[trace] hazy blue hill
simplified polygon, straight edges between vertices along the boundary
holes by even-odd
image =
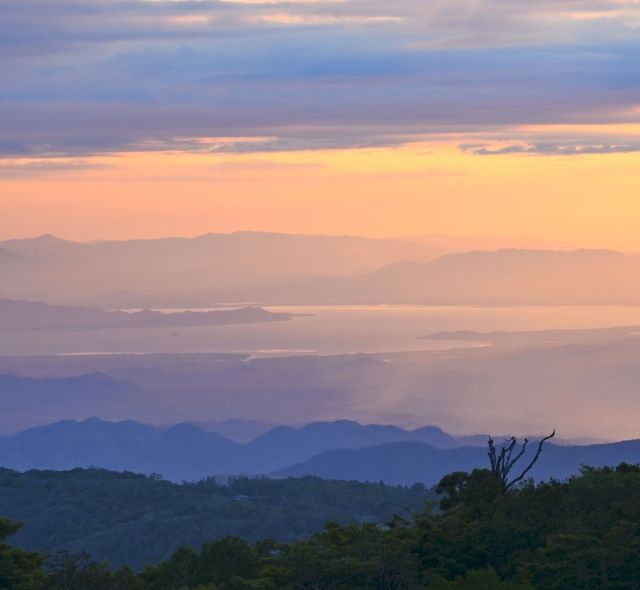
[[[11,437],[0,438],[0,466],[23,470],[34,468],[59,469],[94,466],[117,470],[131,470],[146,474],[159,473],[172,481],[193,480],[213,475],[245,473],[264,474],[305,461],[327,450],[361,448],[394,441],[427,439],[453,446],[455,441],[438,428],[430,427],[412,432],[393,426],[369,425],[364,426],[352,421],[322,422],[308,424],[300,428],[277,427],[245,444],[234,442],[214,432],[207,432],[192,424],[180,424],[164,429],[140,424],[131,421],[111,422],[91,418],[83,421],[64,421],[24,431]]]
[[[214,421],[194,422],[195,425],[208,432],[215,432],[231,440],[238,442],[246,443],[271,430],[278,425],[273,423],[259,420],[241,419],[228,419],[230,420]]]
[[[460,442],[455,438],[436,426],[424,426],[410,431],[411,439],[439,448],[451,448],[460,446]]]
[[[430,494],[422,487],[407,489],[351,482],[325,481],[314,478],[274,480],[236,479],[225,487],[210,481],[197,484],[179,485],[130,473],[116,473],[102,470],[32,471],[23,474],[0,468],[0,503],[2,515],[26,523],[12,541],[23,547],[49,552],[61,548],[77,551],[88,551],[98,560],[106,559],[116,565],[127,564],[138,567],[165,559],[179,546],[199,547],[205,541],[228,535],[237,535],[251,540],[274,538],[283,541],[307,536],[322,529],[327,521],[343,523],[362,522],[384,522],[394,514],[420,510]]]
[[[65,421],[25,431],[11,437],[0,438],[0,466],[16,469],[64,469],[93,466],[121,471],[126,470],[147,474],[159,473],[171,481],[193,481],[213,475],[256,474],[272,474],[295,477],[309,475],[330,479],[356,480],[408,485],[419,482],[432,486],[448,472],[487,466],[485,445],[457,447],[458,442],[435,426],[409,431],[394,426],[378,425],[363,425],[350,421],[312,423],[300,428],[278,427],[246,444],[234,442],[214,432],[206,432],[192,424],[179,424],[169,428],[159,428],[131,422],[107,422],[93,418],[81,422]],[[581,463],[597,466],[640,462],[640,440],[617,443],[579,446],[562,446],[548,445],[545,449],[544,460],[531,474],[537,478],[564,477],[577,472]]]
[[[27,469],[44,467],[56,470],[99,465],[105,468],[124,469],[123,457],[136,455],[142,449],[146,449],[159,434],[154,428],[131,421],[111,423],[92,418],[81,422],[71,420],[58,422],[51,425],[29,429],[10,438],[0,438],[0,447],[3,466],[19,469]]]
[[[407,433],[402,429],[392,426],[364,426],[352,421],[343,420],[335,422],[319,422],[309,424],[297,429],[283,426],[274,429],[250,442],[248,446],[254,459],[260,464],[267,465],[269,471],[301,461],[303,456],[307,458],[329,449],[343,449],[358,448],[400,440],[407,437]]]
[[[326,451],[301,464],[278,471],[277,475],[288,477],[298,477],[308,475],[336,479],[352,479],[360,481],[377,482],[383,481],[392,484],[403,484],[421,482],[430,486],[434,485],[445,475],[453,471],[467,471],[486,464],[486,451],[481,448],[466,447],[450,450],[438,449],[420,442],[396,442],[392,443],[360,449]]]
[[[469,471],[475,468],[486,468],[488,460],[485,447],[462,447],[455,449],[438,449],[422,443],[412,442],[400,442],[355,450],[338,450],[325,452],[304,463],[278,472],[280,476],[295,477],[310,475],[333,479],[353,479],[372,482],[383,481],[388,484],[405,485],[420,482],[428,486],[435,485],[444,475],[456,471]],[[536,479],[563,478],[578,473],[581,465],[600,466],[615,466],[622,462],[634,464],[640,463],[640,439],[624,442],[598,445],[566,446],[546,445],[541,459],[529,474]],[[531,457],[535,446],[531,444],[522,462]]]
[[[242,445],[213,432],[205,432],[191,424],[179,424],[161,432],[151,440],[149,444],[131,457],[122,457],[121,461],[128,463],[127,469],[138,472],[150,473],[156,472],[173,481],[192,481],[216,474],[235,474],[245,471]]]
[[[426,427],[413,431],[408,431],[393,425],[362,425],[353,421],[342,420],[333,422],[319,422],[311,423],[300,428],[278,427],[248,443],[252,459],[269,471],[293,464],[322,452],[335,449],[356,449],[400,441],[417,440],[437,446],[451,447],[456,446],[455,440],[437,427]]]
[[[218,473],[237,473],[243,470],[243,458],[240,454],[241,446],[215,433],[207,433],[190,424],[180,424],[164,430],[129,421],[119,422],[107,422],[93,418],[82,421],[65,421],[25,431],[11,437],[0,438],[0,461],[3,467],[21,470],[37,468],[58,470],[93,466],[121,471],[128,470],[147,474],[160,473],[173,481],[194,480]]]
[[[67,420],[21,432],[14,436],[0,438],[3,466],[21,469],[44,467],[55,469],[66,469],[71,466],[78,467],[97,464],[111,467],[126,453],[133,452],[156,434],[152,427],[133,422],[121,422],[117,424],[118,436],[113,438],[114,425],[94,418],[83,421]]]

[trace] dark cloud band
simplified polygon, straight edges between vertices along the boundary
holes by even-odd
[[[0,153],[10,156],[81,156],[127,150],[254,151],[391,145],[432,134],[476,132],[517,125],[633,122],[640,83],[640,43],[635,23],[640,24],[640,6],[622,2],[563,0],[549,1],[483,0],[478,3],[412,0],[394,3],[377,0],[260,2],[117,0],[3,0],[0,16]],[[496,148],[479,146],[468,150],[479,155],[520,152],[569,154],[633,150],[636,143],[613,138],[609,144],[570,137],[564,145],[539,143],[524,136],[512,144]],[[261,143],[232,142],[204,146],[198,137],[269,137]]]

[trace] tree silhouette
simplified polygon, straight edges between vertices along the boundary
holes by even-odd
[[[491,467],[491,471],[494,475],[501,483],[504,491],[506,491],[522,480],[535,464],[538,460],[542,451],[544,443],[555,436],[555,428],[552,433],[539,441],[535,455],[529,463],[520,473],[517,477],[509,480],[510,474],[513,469],[518,462],[525,454],[529,441],[526,437],[518,449],[518,441],[516,437],[506,439],[505,444],[498,450],[492,437],[489,437],[488,444],[488,454]]]

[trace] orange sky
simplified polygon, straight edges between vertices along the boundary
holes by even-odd
[[[255,0],[184,2],[169,0],[131,0],[85,3],[74,0],[2,0],[8,18],[0,19],[0,81],[0,239],[50,233],[77,240],[185,235],[240,230],[391,236],[432,233],[524,236],[554,244],[640,251],[640,0],[530,0],[402,0]]]
[[[451,142],[406,145],[388,148],[237,154],[133,153],[86,159],[80,168],[74,159],[58,159],[56,169],[38,168],[42,160],[11,161],[13,173],[0,178],[0,238],[10,238],[52,233],[70,239],[123,238],[197,234],[212,231],[252,230],[385,236],[433,233],[527,236],[576,245],[640,251],[640,152],[567,156],[524,154],[482,156],[464,152]]]

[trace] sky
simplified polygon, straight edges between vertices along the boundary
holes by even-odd
[[[382,237],[432,233],[530,236],[567,245],[640,250],[640,0],[194,0],[1,0],[0,5],[0,239],[51,233],[72,239],[151,237],[246,229],[306,233],[356,234]]]

